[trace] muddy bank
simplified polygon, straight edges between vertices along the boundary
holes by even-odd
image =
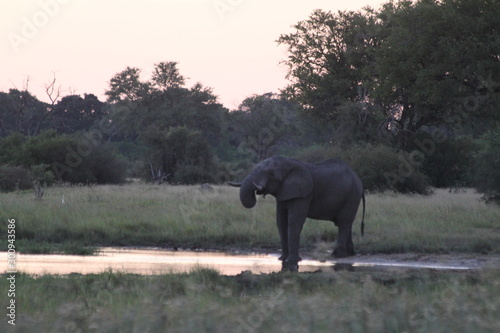
[[[148,275],[190,271],[198,267],[217,269],[221,274],[230,275],[235,275],[245,271],[250,271],[255,274],[276,272],[281,270],[281,263],[278,259],[279,254],[240,254],[209,252],[174,251],[155,249],[103,248],[95,256],[18,254],[16,260],[16,271],[32,274],[65,274],[78,273],[82,274],[99,273],[110,269],[114,271]],[[500,268],[500,256],[445,255],[394,254],[396,255],[360,255],[344,259],[320,261],[306,257],[300,264],[300,272],[312,272],[320,270],[377,270],[400,269],[424,269],[465,271],[487,268]],[[7,252],[0,252],[0,260],[7,263]],[[8,269],[4,267],[0,272],[5,273]]]

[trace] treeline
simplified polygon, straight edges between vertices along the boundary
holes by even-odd
[[[228,110],[221,105],[212,90],[199,82],[188,88],[176,62],[157,62],[150,77],[143,80],[140,69],[128,67],[111,78],[104,102],[89,94],[55,98],[47,88],[51,103],[40,102],[27,91],[12,90],[0,94],[0,186],[5,190],[32,186],[32,182],[122,183],[127,178],[140,178],[158,183],[187,184],[210,182],[219,183],[240,178],[255,162],[276,154],[314,161],[335,157],[342,157],[359,173],[368,190],[393,190],[403,192],[428,193],[431,187],[478,187],[489,200],[500,196],[500,43],[500,4],[489,0],[421,0],[389,2],[377,10],[367,8],[360,11],[334,13],[316,10],[307,19],[296,24],[293,32],[280,36],[276,42],[288,48],[287,66],[290,83],[282,92],[247,97],[236,110]]]

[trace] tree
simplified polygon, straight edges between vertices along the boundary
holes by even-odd
[[[489,119],[498,119],[494,110],[498,107],[500,87],[493,82],[500,74],[500,20],[500,6],[493,0],[420,0],[412,1],[387,2],[379,11],[366,8],[362,11],[330,13],[319,10],[313,12],[308,20],[302,21],[294,26],[295,32],[280,36],[277,42],[288,46],[288,58],[284,62],[288,69],[288,77],[292,83],[283,91],[286,95],[299,101],[307,111],[327,121],[339,121],[344,103],[368,103],[381,115],[380,125],[394,137],[394,143],[403,148],[408,147],[413,136],[423,127],[443,124],[456,127],[456,119],[465,120],[464,114],[470,114],[469,121],[481,115]]]
[[[104,93],[108,97],[107,101],[111,103],[123,101],[134,102],[139,100],[148,94],[150,89],[150,83],[140,81],[140,69],[133,67],[128,67],[124,70],[114,75],[110,81],[110,89]]]
[[[53,130],[47,130],[36,136],[28,137],[16,132],[0,141],[0,164],[7,164],[14,167],[19,167],[31,171],[36,180],[40,180],[52,178],[71,183],[120,183],[125,180],[126,172],[126,165],[124,161],[108,144],[93,144],[88,141],[88,137],[83,133],[79,135],[62,135]],[[52,177],[47,177],[47,171],[52,173]]]
[[[37,120],[33,135],[37,135],[41,128],[42,123],[55,111],[55,106],[59,99],[61,95],[61,88],[59,85],[56,89],[56,78],[54,73],[53,79],[45,85],[45,89],[47,97],[49,98],[50,102],[49,106],[44,111]]]
[[[4,137],[16,132],[26,135],[36,135],[40,129],[39,121],[46,113],[49,106],[45,103],[41,102],[27,90],[22,91],[15,89],[10,89],[8,93],[0,92],[0,137]]]
[[[293,104],[271,93],[260,95],[256,95],[245,99],[236,111],[231,112],[230,116],[231,120],[230,126],[237,139],[237,144],[242,148],[248,149],[256,155],[259,160],[265,159],[275,152],[278,145],[283,144],[291,135],[296,134],[297,113]]]
[[[45,84],[45,90],[50,103],[45,103],[40,101],[29,92],[28,79],[22,90],[10,89],[8,94],[0,91],[0,137],[4,137],[16,132],[31,136],[36,136],[49,129],[54,129],[60,133],[72,133],[81,130],[88,130],[107,113],[107,109],[105,103],[99,101],[95,95],[85,93],[83,98],[78,95],[71,95],[60,98],[62,94],[61,87],[56,85],[55,75],[52,80]]]
[[[475,178],[477,190],[482,193],[485,200],[495,202],[500,204],[500,129],[498,128],[485,134],[481,141],[481,148],[476,157],[475,174]]]
[[[277,42],[288,46],[289,58],[283,62],[288,68],[287,77],[292,83],[284,89],[284,94],[288,97],[293,98],[304,105],[305,109],[323,119],[328,121],[335,119],[339,107],[347,101],[352,102],[364,101],[367,96],[363,92],[365,76],[364,70],[369,63],[368,47],[375,44],[370,25],[374,20],[372,11],[367,9],[367,12],[340,12],[336,15],[320,10],[315,10],[310,16],[308,20],[298,22],[294,27],[296,31],[292,33],[280,36]]]
[[[84,94],[83,98],[78,95],[71,95],[63,97],[54,107],[54,111],[51,117],[50,127],[61,133],[72,133],[84,130],[89,130],[107,114],[106,108],[106,104],[98,100],[96,96],[92,94]]]
[[[159,126],[165,129],[172,127],[185,126],[192,129],[198,130],[204,134],[211,144],[215,145],[220,138],[223,126],[223,115],[225,111],[210,88],[204,87],[199,83],[188,89],[182,86],[184,82],[184,77],[180,75],[176,67],[177,62],[162,62],[155,65],[155,71],[151,80],[144,82],[140,81],[138,76],[139,70],[127,68],[124,72],[114,75],[121,78],[127,77],[127,93],[123,93],[122,84],[116,85],[111,83],[110,88],[106,93],[109,97],[108,101],[113,103],[111,107],[112,119],[117,123],[124,134],[133,137],[138,137],[147,130],[150,125]]]
[[[487,0],[449,0],[445,1],[423,0],[414,3],[407,1],[386,4],[378,15],[384,35],[379,48],[374,49],[374,69],[377,80],[372,83],[372,97],[384,106],[386,117],[390,119],[398,138],[399,145],[406,148],[413,136],[424,126],[436,126],[444,124],[450,127],[458,124],[448,120],[459,117],[463,120],[464,114],[480,113],[491,120],[492,106],[499,103],[490,103],[494,99],[484,98],[486,94],[500,93],[485,81],[489,76],[500,77],[500,48],[498,42],[500,38],[500,6],[493,1]],[[477,105],[467,105],[467,100],[475,96]]]
[[[163,130],[157,127],[150,127],[148,132],[144,133],[143,140],[149,148],[146,159],[148,163],[143,166],[150,171],[151,180],[158,183],[168,180],[175,183],[191,184],[195,183],[210,182],[214,180],[213,176],[216,172],[215,168],[214,157],[211,147],[203,137],[200,132],[190,130],[185,127],[172,127],[167,130]]]
[[[128,84],[110,84],[110,90],[106,93],[111,103],[111,119],[118,127],[122,134],[145,148],[147,155],[143,156],[142,167],[153,181],[160,182],[167,180],[175,182],[188,183],[213,180],[212,174],[216,173],[212,147],[218,145],[224,136],[224,123],[226,110],[218,102],[211,89],[198,82],[190,88],[184,87],[185,79],[178,71],[176,62],[160,62],[155,65],[154,73],[149,81],[139,81],[139,69],[128,69],[114,76],[114,83],[126,81]]]
[[[152,81],[159,90],[165,90],[171,88],[177,88],[183,86],[185,83],[185,79],[179,72],[177,66],[178,62],[161,62],[156,64],[152,77]]]

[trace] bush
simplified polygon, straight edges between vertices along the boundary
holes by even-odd
[[[23,172],[30,174],[30,188],[33,181],[49,185],[53,183],[56,178],[60,181],[75,183],[120,183],[125,181],[126,169],[126,162],[104,143],[100,144],[91,143],[85,140],[85,136],[77,136],[61,135],[52,130],[48,130],[35,137],[29,137],[16,133],[0,141],[0,163],[21,167],[10,169],[9,173],[15,173],[19,178]],[[12,188],[12,181],[6,179],[5,188]]]
[[[403,151],[397,151],[387,146],[367,144],[362,146],[358,145],[342,150],[336,146],[329,145],[325,147],[316,146],[297,155],[298,159],[309,162],[318,162],[322,160],[338,157],[345,161],[358,175],[362,180],[364,187],[367,191],[379,191],[392,190],[398,192],[406,193],[431,194],[429,178],[421,171],[420,165],[424,158],[423,154],[416,151],[411,154]]]
[[[145,143],[149,148],[148,154],[145,158],[149,163],[144,163],[142,167],[153,169],[151,172],[142,172],[142,174],[148,174],[149,179],[153,171],[162,175],[168,175],[168,180],[174,183],[183,184],[191,184],[207,182],[213,182],[216,174],[218,173],[213,151],[206,139],[202,136],[201,132],[191,130],[186,127],[173,127],[166,130],[160,128],[152,127],[148,131],[144,133],[143,139]]]
[[[5,192],[17,190],[22,190],[29,189],[33,187],[33,178],[31,174],[27,169],[20,167],[4,166],[0,166],[0,191]]]
[[[417,151],[410,153],[402,151],[397,151],[387,146],[366,144],[365,146],[355,146],[346,151],[344,159],[357,173],[363,182],[364,187],[369,191],[380,191],[391,190],[403,193],[431,194],[429,178],[421,171],[420,165],[424,159],[423,154]]]
[[[470,186],[472,181],[471,171],[474,166],[474,161],[473,157],[477,147],[473,140],[469,137],[463,137],[449,138],[442,143],[438,143],[421,133],[418,139],[422,142],[431,140],[433,143],[432,150],[426,152],[427,156],[422,166],[423,171],[428,175],[433,186],[440,188],[453,187],[463,187]],[[415,149],[421,151],[422,148],[415,146]]]
[[[323,146],[319,145],[308,147],[294,155],[294,158],[305,162],[314,163],[329,159],[336,158],[340,158],[344,156],[344,152],[338,146],[332,145],[327,145]]]
[[[50,165],[44,164],[38,164],[40,165],[35,165],[31,166],[30,171],[32,175],[33,179],[33,181],[38,183],[41,184],[48,185],[52,185],[55,181],[55,177],[52,171],[50,171]]]
[[[78,166],[67,175],[68,181],[75,183],[86,183],[109,184],[119,184],[125,182],[127,171],[127,164],[125,159],[116,154],[111,148],[105,145],[94,146],[90,155],[82,159],[81,165]]]
[[[500,203],[500,129],[497,129],[490,132],[483,136],[480,142],[481,148],[476,157],[475,180],[477,190],[482,193],[485,200]]]
[[[23,166],[29,164],[29,155],[25,150],[25,145],[29,138],[18,132],[16,132],[0,140],[0,164],[11,165]]]

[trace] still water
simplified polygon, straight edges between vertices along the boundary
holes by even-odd
[[[199,267],[215,269],[224,275],[235,275],[245,271],[250,271],[255,274],[277,272],[281,270],[281,264],[277,254],[237,254],[210,252],[178,251],[172,251],[157,249],[101,248],[97,255],[89,256],[65,255],[39,255],[18,253],[16,257],[16,271],[32,274],[63,274],[78,273],[82,274],[99,273],[111,269],[116,272],[121,272],[150,275],[189,271]],[[299,272],[311,272],[320,270],[339,269],[356,270],[401,268],[412,269],[466,270],[480,268],[476,262],[452,261],[424,261],[405,258],[366,256],[356,256],[346,259],[321,261],[310,259],[305,259],[299,263]],[[0,262],[7,263],[7,252],[0,252]],[[5,273],[7,269],[7,264],[0,266],[0,273]]]

